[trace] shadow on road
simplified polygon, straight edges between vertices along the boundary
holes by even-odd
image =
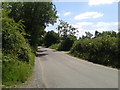
[[[49,54],[43,53],[39,54],[41,53],[36,53],[36,57],[41,57],[47,55]]]
[[[44,52],[48,50],[39,50],[39,48],[37,52]]]
[[[52,50],[52,52],[58,52],[56,50]]]

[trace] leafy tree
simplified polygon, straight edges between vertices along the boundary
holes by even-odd
[[[84,32],[86,33],[86,38],[88,39],[92,39],[90,38],[94,35],[89,32]]]
[[[82,37],[78,39],[85,39],[87,37],[83,35],[82,36]]]
[[[44,44],[44,37],[39,37],[38,40],[38,46],[43,46]]]
[[[84,36],[83,34],[82,37],[84,39],[92,39],[90,38],[94,35],[89,32],[85,32],[86,35]]]
[[[111,32],[111,37],[117,37],[117,33],[114,31]]]
[[[101,35],[103,36],[116,37],[117,37],[117,35],[115,31],[103,31]]]
[[[17,21],[18,21],[22,19],[22,20],[26,22],[22,23],[26,26],[25,29],[25,31],[30,35],[28,36],[24,36],[29,39],[30,45],[35,49],[37,48],[38,40],[38,38],[41,33],[42,32],[43,32],[47,25],[48,26],[49,24],[53,24],[55,23],[57,18],[59,18],[56,15],[57,11],[56,10],[55,4],[54,6],[52,2],[10,2],[8,3],[7,4],[7,8],[11,9],[12,10],[10,14],[9,13],[9,17],[14,18],[16,22]]]
[[[117,35],[118,41],[118,59],[120,58],[120,29]],[[119,67],[120,69],[120,62],[118,61]]]
[[[62,36],[64,40],[67,36],[73,36],[77,33],[75,32],[78,32],[77,28],[74,28],[73,26],[62,20],[60,20],[59,19],[60,23],[57,28],[58,29],[58,33],[61,38]]]
[[[58,48],[58,50],[60,50],[61,52],[61,50],[65,51],[69,51],[72,46],[75,40],[76,42],[77,38],[74,36],[67,36],[66,39],[63,40],[60,44]]]
[[[101,33],[97,31],[95,31],[95,37],[94,38],[105,36],[113,37],[117,37],[117,33],[114,31],[104,31]]]
[[[28,62],[30,60],[30,56],[29,54],[31,53],[31,49],[30,49],[29,45],[23,36],[24,34],[25,36],[24,28],[23,30],[24,25],[23,25],[21,20],[17,22],[16,22],[12,19],[7,16],[10,12],[10,10],[3,9],[2,12],[2,42],[3,40],[2,44],[2,48],[3,54],[7,55],[9,54],[15,56],[17,56],[19,60],[26,61]]]
[[[46,33],[46,31],[42,31],[38,36],[38,45],[40,46],[44,45],[44,37]]]
[[[49,31],[45,34],[44,41],[45,46],[47,47],[51,46],[51,45],[59,42],[59,35],[52,30],[53,31]]]
[[[95,31],[95,38],[102,36],[101,35],[101,33],[97,31]]]

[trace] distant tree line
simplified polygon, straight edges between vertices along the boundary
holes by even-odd
[[[57,31],[57,33],[52,30],[53,31],[50,31],[46,32],[46,33],[43,40],[44,43],[42,44],[46,46],[46,47],[50,47],[52,45],[57,44],[55,43],[59,44],[58,50],[65,50],[66,51],[71,49],[69,48],[71,48],[73,43],[75,42],[73,41],[77,40],[77,37],[74,35],[78,32],[77,28],[74,28],[73,26],[62,20],[58,20],[60,21],[60,23],[57,28],[58,33]]]
[[[95,38],[105,36],[113,37],[117,37],[117,33],[114,31],[107,31],[99,32],[96,30],[94,35],[89,32],[85,32],[86,35],[81,35],[83,36],[79,38],[88,39]]]

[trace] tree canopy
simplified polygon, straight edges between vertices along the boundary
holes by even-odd
[[[68,36],[73,36],[77,33],[75,32],[78,32],[77,28],[74,28],[73,26],[62,20],[58,20],[60,21],[60,23],[57,28],[58,30],[59,37],[60,36],[64,38],[66,38]]]
[[[23,23],[25,26],[25,30],[28,35],[29,33],[29,36],[24,36],[29,39],[30,45],[35,49],[37,48],[38,38],[39,35],[40,37],[39,33],[40,35],[42,31],[43,32],[47,25],[48,26],[49,24],[53,24],[55,23],[57,18],[59,17],[56,15],[57,13],[55,5],[54,6],[52,2],[10,2],[6,3],[2,3],[6,5],[6,8],[11,9],[11,14],[10,12],[9,17],[14,18],[14,19],[16,22],[20,20],[22,20],[25,22]]]
[[[44,38],[44,42],[45,46],[49,47],[50,46],[53,44],[60,42],[59,41],[59,37],[57,33],[56,33],[52,30],[53,31],[49,31],[45,34]]]

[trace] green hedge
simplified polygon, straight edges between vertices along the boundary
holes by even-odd
[[[67,36],[60,44],[58,48],[59,51],[69,51],[73,44],[76,39],[76,37],[74,36]]]
[[[3,34],[2,41],[2,54],[3,52],[2,57],[3,57],[2,60],[2,84],[6,86],[10,85],[14,85],[16,84],[25,82],[27,79],[31,74],[33,69],[34,61],[34,55],[31,50],[30,46],[27,41],[24,37],[23,35],[26,35],[24,31],[24,27],[22,23],[23,21],[16,22],[12,19],[7,16],[10,11],[3,9],[2,12],[2,36]]]
[[[107,37],[100,37],[92,39],[80,39],[76,41],[73,45],[73,46],[70,51],[70,53],[77,57],[79,57],[95,63],[104,64],[102,65],[110,66],[118,68],[120,67],[118,63],[118,38],[114,37],[109,37],[109,36]]]
[[[34,63],[34,56],[35,58],[34,54],[31,53],[30,56],[30,61],[29,63],[21,61],[18,60],[18,57],[17,57],[10,55],[3,55],[2,71],[2,85],[5,85],[5,87],[7,86],[11,86],[16,85],[20,83],[25,83],[23,82],[27,81],[28,77],[30,77],[32,75]]]
[[[2,40],[2,49],[3,53],[7,55],[8,54],[12,54],[13,56],[17,56],[20,60],[29,62],[30,58],[31,49],[29,44],[28,44],[26,39],[25,39],[23,35],[25,35],[24,27],[22,23],[23,21],[16,22],[12,19],[8,17],[7,18],[7,14],[11,11],[3,10],[2,23],[2,37],[3,35]]]
[[[49,31],[45,34],[44,39],[44,45],[47,47],[51,46],[51,45],[59,42],[59,37],[57,33],[56,33],[52,30],[53,31]]]

